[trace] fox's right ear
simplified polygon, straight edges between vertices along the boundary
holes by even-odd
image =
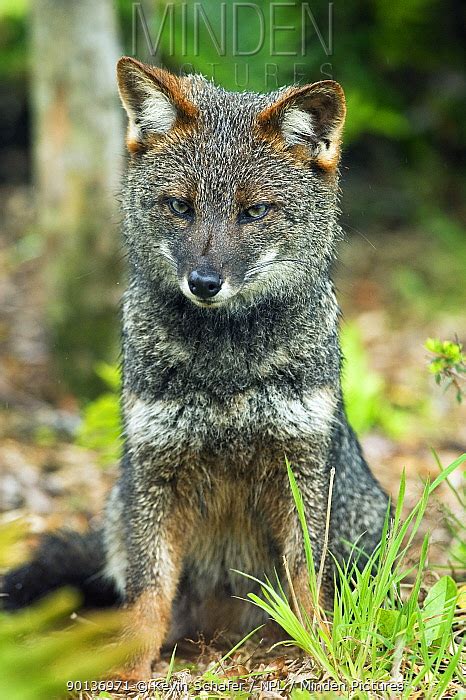
[[[194,121],[198,113],[197,107],[185,96],[181,79],[165,70],[160,68],[149,66],[129,57],[123,57],[118,61],[117,68],[118,87],[121,99],[128,116],[129,122],[126,142],[129,152],[134,153],[144,151],[150,144],[152,138],[166,134],[174,128],[185,126]]]

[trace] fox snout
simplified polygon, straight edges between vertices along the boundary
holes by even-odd
[[[195,269],[188,275],[188,287],[192,294],[204,301],[216,296],[222,287],[223,281],[219,274],[212,269]]]
[[[218,266],[206,259],[201,258],[197,263],[191,263],[178,278],[179,285],[182,292],[189,300],[198,306],[209,307],[220,306],[239,291],[241,284],[232,284],[231,277],[223,266]]]

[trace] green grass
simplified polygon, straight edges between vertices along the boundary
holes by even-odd
[[[412,568],[407,563],[407,553],[424,516],[428,500],[439,484],[466,460],[465,454],[441,472],[432,484],[426,484],[421,498],[406,518],[401,518],[405,492],[405,480],[403,476],[392,523],[387,515],[381,544],[361,571],[353,564],[345,567],[336,564],[339,585],[336,589],[332,611],[323,611],[318,604],[319,576],[315,570],[302,500],[289,464],[289,478],[302,529],[309,576],[309,587],[314,606],[314,612],[296,608],[292,603],[294,595],[292,589],[288,598],[280,581],[260,580],[262,595],[249,594],[250,600],[277,622],[287,635],[287,639],[279,644],[298,646],[314,661],[316,677],[328,678],[357,692],[353,697],[372,697],[363,684],[401,683],[395,697],[410,698],[414,692],[422,692],[422,697],[437,699],[444,697],[446,690],[464,689],[464,642],[461,638],[461,620],[456,604],[458,595],[457,586],[451,577],[443,575],[431,589],[422,603],[420,594],[423,575],[427,566],[428,538],[424,539],[418,567]],[[415,578],[407,599],[400,596],[400,584],[410,576]],[[311,695],[295,693],[294,698],[307,698]]]

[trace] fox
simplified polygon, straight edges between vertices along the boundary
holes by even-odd
[[[127,117],[127,165],[122,187],[123,236],[128,254],[128,283],[122,306],[122,385],[123,453],[118,479],[109,496],[100,528],[81,535],[64,531],[47,535],[29,563],[5,575],[3,606],[14,611],[67,582],[81,589],[86,606],[119,604],[129,613],[127,634],[144,635],[144,647],[128,664],[127,674],[135,678],[149,677],[163,646],[201,632],[207,636],[222,628],[242,635],[264,621],[262,611],[243,600],[256,584],[236,572],[242,571],[259,580],[277,575],[304,611],[312,610],[303,536],[285,465],[289,460],[301,495],[316,568],[322,566],[322,605],[332,607],[336,561],[348,562],[356,549],[370,557],[380,542],[390,500],[365,462],[358,439],[348,423],[341,386],[343,360],[339,340],[340,312],[331,275],[343,234],[339,222],[339,166],[346,109],[343,88],[332,80],[285,87],[270,93],[230,92],[197,74],[179,76],[124,56],[117,64],[118,88]],[[359,555],[355,565],[361,566],[368,560]]]

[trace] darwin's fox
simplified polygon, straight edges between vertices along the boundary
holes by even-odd
[[[5,605],[12,610],[67,582],[82,588],[86,604],[107,604],[118,599],[131,611],[133,630],[147,633],[151,642],[129,670],[133,676],[148,676],[164,642],[221,628],[241,632],[252,629],[260,612],[240,599],[251,589],[251,581],[235,573],[235,569],[262,578],[277,570],[284,584],[283,560],[285,556],[298,602],[306,608],[310,603],[301,531],[288,482],[285,459],[290,461],[303,498],[315,559],[318,565],[324,541],[330,470],[335,468],[328,548],[341,561],[350,555],[349,541],[372,553],[380,538],[389,499],[371,474],[345,414],[340,384],[341,358],[338,335],[339,310],[329,272],[341,234],[338,224],[338,167],[346,104],[341,86],[332,81],[285,88],[270,94],[229,93],[197,75],[181,77],[124,57],[118,63],[118,87],[129,121],[127,140],[129,162],[123,188],[124,235],[129,255],[129,285],[123,301],[123,387],[124,451],[120,477],[109,498],[102,530],[85,536],[63,533],[48,536],[29,564],[8,574],[4,583]],[[326,556],[322,588],[324,605],[330,602],[333,581],[332,556]]]

